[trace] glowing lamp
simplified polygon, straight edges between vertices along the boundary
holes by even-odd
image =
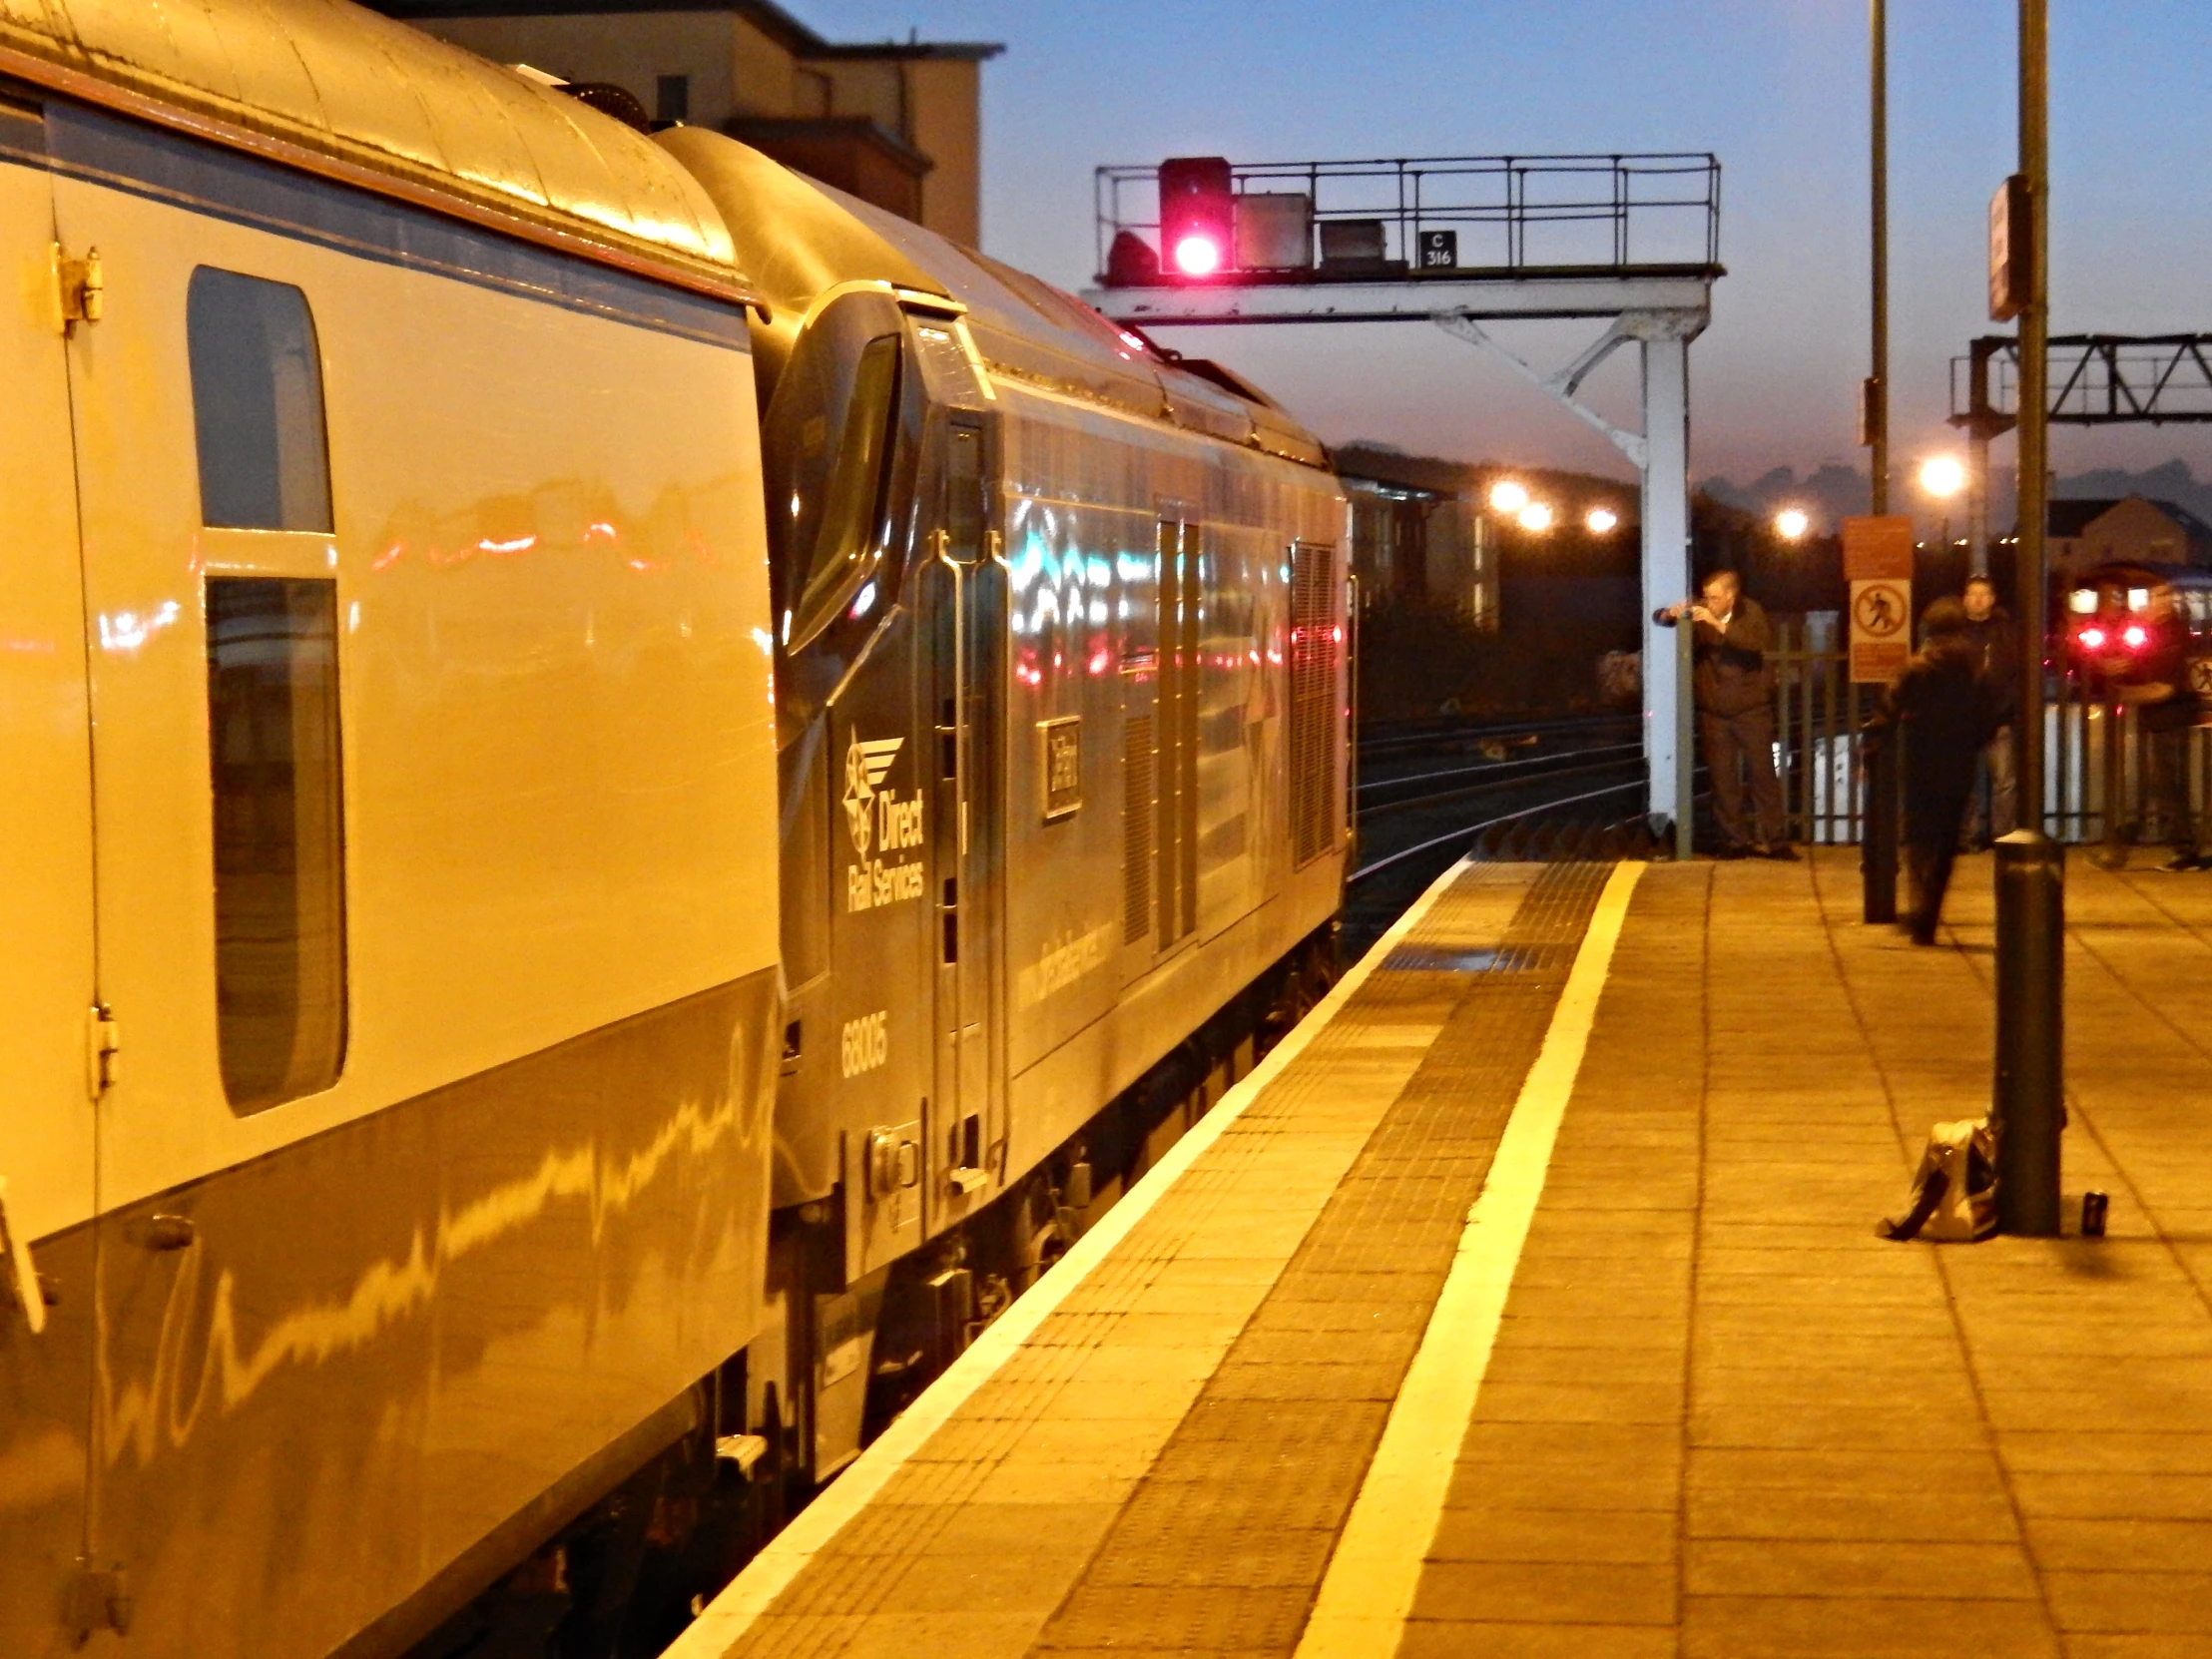
[[[2141,625],[2131,625],[2123,631],[2122,641],[2130,650],[2140,650],[2148,641],[2148,633]]]
[[[2106,634],[2101,628],[2091,627],[2083,629],[2079,635],[2080,644],[2086,649],[2093,651],[2101,649],[2106,643]]]
[[[1948,456],[1936,456],[1925,462],[1919,474],[1921,486],[1926,493],[1937,499],[1946,499],[1958,493],[1965,483],[1965,470],[1956,459]]]
[[[1585,523],[1588,529],[1593,533],[1602,535],[1608,533],[1618,526],[1618,515],[1611,510],[1602,506],[1593,508],[1586,515]]]
[[[1174,262],[1178,271],[1188,276],[1199,276],[1214,275],[1221,267],[1221,251],[1218,244],[1204,235],[1187,235],[1175,244]]]
[[[1504,479],[1493,483],[1488,494],[1488,504],[1495,511],[1505,514],[1516,514],[1528,505],[1530,499],[1526,488],[1516,480]]]
[[[1810,529],[1810,516],[1801,509],[1788,508],[1778,514],[1775,521],[1776,530],[1786,540],[1795,542],[1802,539]]]
[[[1522,530],[1533,532],[1543,532],[1552,526],[1554,516],[1552,508],[1545,503],[1530,501],[1519,513],[1517,521]]]

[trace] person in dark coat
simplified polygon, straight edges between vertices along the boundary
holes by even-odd
[[[1786,840],[1782,796],[1774,765],[1773,680],[1766,659],[1772,635],[1764,609],[1742,593],[1740,577],[1732,570],[1719,570],[1704,580],[1700,598],[1655,611],[1653,621],[1671,628],[1686,618],[1693,626],[1693,688],[1702,745],[1712,787],[1715,816],[1723,837],[1722,857],[1762,856],[1789,860],[1797,855]],[[1747,776],[1752,817],[1744,815]]]
[[[1987,779],[1988,803],[1984,828],[1981,789],[1970,791],[1963,839],[1970,844],[1984,844],[2018,828],[2016,735],[2020,674],[2018,634],[2010,616],[1998,605],[1995,586],[1987,577],[1975,576],[1965,583],[1962,599],[1966,620],[1964,637],[1972,650],[1990,697],[1996,728],[1981,755],[1981,774]]]
[[[1933,945],[1955,856],[1961,822],[1974,780],[1976,762],[1993,729],[1992,697],[1966,633],[1966,613],[1958,600],[1942,599],[1932,604],[1923,618],[1923,645],[1886,692],[1867,733],[1872,742],[1895,742],[1902,733],[1905,794],[1904,835],[1906,856],[1916,901],[1909,928],[1916,944]]]

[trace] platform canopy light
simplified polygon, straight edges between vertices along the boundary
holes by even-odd
[[[1598,506],[1590,509],[1586,516],[1585,523],[1589,531],[1595,534],[1602,535],[1609,533],[1618,526],[1619,518],[1615,512],[1605,506]]]
[[[1177,277],[1202,279],[1218,275],[1228,264],[1235,231],[1235,194],[1231,164],[1222,157],[1169,159],[1159,164],[1158,179],[1162,252],[1169,272]]]
[[[1538,533],[1548,530],[1554,521],[1553,509],[1546,503],[1531,501],[1520,510],[1517,521],[1523,530]]]
[[[1784,540],[1794,542],[1802,540],[1810,530],[1810,517],[1802,510],[1794,507],[1785,509],[1778,513],[1775,520],[1775,528]]]
[[[1516,514],[1529,505],[1530,498],[1526,487],[1513,479],[1501,479],[1492,484],[1487,497],[1490,508],[1498,513],[1509,515]]]

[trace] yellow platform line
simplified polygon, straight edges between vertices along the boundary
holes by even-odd
[[[1303,1019],[1092,1228],[918,1396],[912,1404],[755,1557],[663,1654],[661,1659],[722,1659],[820,1551],[882,1490],[888,1481],[1114,1250],[1189,1168],[1330,1023],[1388,952],[1411,931],[1468,867],[1464,859],[1444,871]]]
[[[1432,1543],[1529,1227],[1544,1185],[1556,1135],[1575,1083],[1631,895],[1645,865],[1616,864],[1600,895],[1538,1053],[1516,1099],[1480,1194],[1471,1208],[1449,1272],[1328,1569],[1295,1659],[1387,1659],[1396,1652],[1413,1605],[1423,1562]]]

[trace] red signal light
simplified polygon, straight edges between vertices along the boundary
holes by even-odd
[[[2123,643],[2131,650],[2140,650],[2148,641],[2148,633],[2141,625],[2129,625],[2122,634]]]
[[[1225,157],[1174,158],[1159,164],[1160,241],[1174,275],[1201,278],[1216,275],[1226,268],[1234,237],[1235,193],[1233,169]]]
[[[1184,237],[1174,245],[1174,263],[1177,270],[1186,276],[1201,276],[1212,275],[1220,269],[1222,263],[1220,247],[1208,237],[1194,234]]]
[[[2078,636],[2079,642],[2083,648],[2091,651],[2100,650],[2105,645],[2107,637],[2103,629],[2096,627],[2082,629]]]

